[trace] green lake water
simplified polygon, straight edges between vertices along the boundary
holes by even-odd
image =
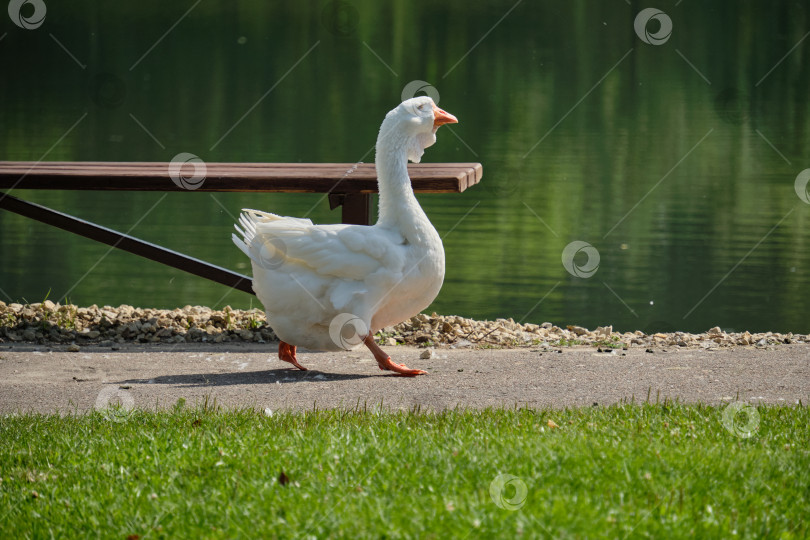
[[[810,197],[799,173],[810,167],[810,4],[805,2],[661,1],[638,33],[633,23],[647,5],[636,2],[429,2],[423,1],[269,2],[179,1],[103,2],[46,0],[47,14],[38,29],[19,28],[4,12],[0,18],[0,160],[170,161],[178,152],[191,152],[206,161],[306,162],[372,162],[377,127],[411,81],[428,81],[427,91],[461,122],[439,130],[437,144],[426,151],[424,162],[482,162],[483,182],[460,194],[418,196],[444,241],[447,257],[446,283],[430,310],[478,318],[510,317],[524,322],[613,326],[621,330],[704,330],[716,324],[726,329],[810,332]],[[0,210],[0,299],[7,301],[68,300],[75,303],[169,307],[192,305],[255,307],[258,301],[245,294]],[[327,223],[340,221],[320,195],[268,194],[45,192],[15,190],[13,194],[245,273],[249,262],[229,240],[235,215],[245,206]],[[562,254],[573,241],[591,245],[570,254],[567,271]],[[35,9],[28,3],[21,14],[31,20]]]

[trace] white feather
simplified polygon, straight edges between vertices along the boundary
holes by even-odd
[[[321,350],[338,350],[356,347],[359,341],[349,343],[335,338],[334,324],[344,313],[360,319],[370,332],[405,320],[427,307],[438,294],[444,275],[444,254],[441,240],[414,196],[407,173],[407,157],[419,157],[423,146],[434,141],[432,119],[414,118],[412,101],[430,99],[423,97],[407,101],[386,116],[377,141],[377,167],[380,196],[380,219],[376,225],[315,225],[309,220],[244,209],[232,240],[252,261],[254,290],[266,309],[268,322],[280,339],[292,345]]]

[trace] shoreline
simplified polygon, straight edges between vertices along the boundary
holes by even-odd
[[[0,302],[0,344],[31,343],[75,346],[92,345],[113,347],[125,343],[215,343],[244,342],[265,343],[279,340],[267,323],[262,309],[238,310],[225,306],[221,311],[202,306],[187,306],[171,310],[135,307],[127,305],[112,307],[61,305],[47,300],[41,303],[25,304]],[[520,324],[511,319],[480,321],[453,315],[446,316],[423,313],[395,326],[385,328],[377,334],[377,341],[384,346],[408,345],[426,348],[552,348],[583,346],[607,349],[686,347],[707,349],[738,346],[769,347],[783,344],[810,343],[810,335],[768,332],[752,333],[747,332],[727,333],[716,327],[702,333],[677,332],[646,334],[642,332],[614,332],[612,326],[601,327],[591,330],[575,325],[560,327],[548,322],[540,325],[530,323]]]

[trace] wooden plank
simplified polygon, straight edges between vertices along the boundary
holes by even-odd
[[[15,161],[0,161],[3,167],[35,168],[72,169],[85,169],[97,167],[102,168],[125,168],[154,169],[164,173],[169,164],[165,162],[100,162],[96,161],[70,162],[45,161],[41,162]],[[372,170],[376,167],[374,163],[308,163],[302,162],[280,163],[266,163],[238,162],[228,163],[219,162],[206,164],[209,166],[236,169],[300,168],[305,169],[335,169],[343,171],[354,168],[361,170]],[[448,169],[472,168],[481,165],[477,163],[453,162],[444,163],[424,163],[416,164],[410,163],[407,165],[417,171],[427,168]]]
[[[34,178],[69,178],[77,180],[88,178],[110,177],[115,178],[147,178],[171,180],[168,167],[140,167],[123,164],[119,166],[92,166],[78,167],[74,165],[57,166],[51,165],[21,166],[0,162],[0,176],[5,182],[21,180],[27,183],[32,182]],[[376,174],[373,165],[354,168],[340,166],[322,167],[293,167],[285,165],[278,165],[259,167],[224,167],[220,164],[212,164],[206,168],[207,178],[241,178],[263,180],[294,179],[320,179],[336,181],[343,179],[376,180]],[[432,180],[449,180],[456,179],[476,182],[480,173],[475,167],[467,166],[443,167],[425,164],[411,166],[410,173],[415,183]],[[182,172],[188,176],[193,176],[194,172],[192,165],[187,165]]]
[[[39,163],[0,162],[0,187],[8,188],[21,179],[13,176],[18,175],[23,179],[17,186],[38,189],[165,190],[158,180],[171,181],[166,163]],[[376,177],[373,164],[262,164],[214,164],[207,165],[207,180],[203,184],[215,181],[215,185],[201,186],[204,191],[223,191],[240,190],[238,186],[228,186],[224,180],[233,178],[261,180],[264,186],[246,188],[250,191],[308,191],[327,192],[339,181],[345,185],[344,192],[373,192],[373,182]],[[480,164],[421,164],[409,166],[416,191],[425,192],[459,192],[479,181],[482,170]],[[298,187],[291,185],[271,185],[279,182],[293,179],[305,179],[332,183],[329,187],[304,185]],[[346,180],[372,180],[372,185],[354,189]],[[63,176],[73,180],[74,185],[66,188],[58,182]],[[142,179],[151,178],[153,182],[131,182],[132,178]],[[193,175],[193,166],[187,165],[186,175]]]
[[[273,164],[251,163],[206,163],[206,178],[189,186],[203,192],[301,192],[324,193],[373,193],[377,191],[374,163],[353,164],[349,163],[281,163]],[[186,191],[183,187],[177,186],[169,175],[169,163],[138,162],[0,162],[0,189],[34,189],[152,191]],[[426,163],[408,165],[414,191],[421,193],[438,193],[461,192],[480,181],[483,167],[477,163]],[[186,164],[181,171],[191,178],[195,172],[192,164]]]

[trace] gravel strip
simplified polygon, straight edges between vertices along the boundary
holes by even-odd
[[[68,344],[78,350],[79,345],[92,344],[114,347],[125,342],[160,343],[205,342],[217,343],[238,341],[262,343],[278,339],[266,322],[264,312],[258,309],[236,310],[227,306],[221,310],[198,306],[188,306],[171,310],[141,308],[125,305],[114,307],[62,305],[47,300],[41,303],[25,304],[0,302],[0,343],[28,342]],[[681,347],[713,348],[739,346],[769,347],[779,344],[810,343],[810,335],[772,333],[727,333],[716,327],[699,334],[681,332],[646,334],[642,332],[614,332],[612,326],[601,327],[591,330],[578,326],[559,327],[547,322],[541,325],[516,323],[513,319],[498,319],[494,321],[479,321],[456,316],[420,314],[396,326],[383,329],[377,336],[380,343],[386,345],[406,344],[422,347],[487,348],[537,347],[548,350],[565,346],[590,346],[602,349]]]

